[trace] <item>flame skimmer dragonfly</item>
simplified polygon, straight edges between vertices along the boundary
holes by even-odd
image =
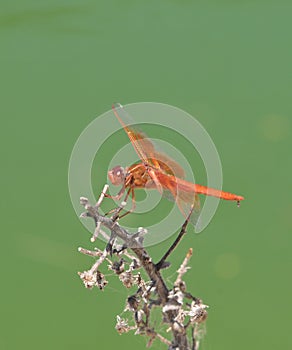
[[[132,208],[122,216],[123,216],[135,210],[135,189],[143,188],[144,189],[156,189],[161,193],[167,193],[167,198],[174,200],[185,217],[187,217],[192,207],[194,212],[191,217],[191,222],[196,225],[200,209],[199,194],[217,197],[221,199],[236,201],[238,205],[245,197],[231,193],[189,182],[184,179],[184,171],[180,165],[164,154],[158,152],[148,137],[134,126],[129,126],[127,120],[129,119],[127,113],[121,104],[114,104],[112,109],[116,117],[124,129],[141,161],[126,168],[117,166],[108,172],[108,176],[113,185],[122,186],[118,194],[111,198],[120,199],[126,191],[125,202],[131,193],[132,199]]]

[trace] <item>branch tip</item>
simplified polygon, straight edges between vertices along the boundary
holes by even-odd
[[[88,204],[88,198],[84,197],[80,197],[80,204],[84,206],[87,204]]]

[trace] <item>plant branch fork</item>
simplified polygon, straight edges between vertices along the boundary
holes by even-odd
[[[81,197],[80,202],[84,207],[86,211],[81,214],[81,218],[92,218],[95,223],[95,230],[90,240],[94,243],[100,234],[109,242],[103,250],[98,249],[90,250],[83,248],[77,250],[96,259],[94,263],[89,270],[78,273],[86,288],[91,289],[95,287],[103,291],[108,282],[100,269],[104,262],[108,262],[108,268],[116,274],[124,286],[129,289],[134,289],[134,293],[127,298],[127,305],[124,311],[132,313],[132,326],[127,319],[117,316],[116,330],[121,334],[135,329],[135,334],[145,335],[148,339],[148,346],[151,346],[155,338],[167,346],[168,350],[178,349],[183,350],[197,350],[201,339],[204,333],[204,327],[207,316],[207,306],[198,298],[194,297],[187,290],[186,284],[183,280],[184,275],[189,269],[188,265],[192,255],[192,248],[188,251],[178,271],[177,278],[172,286],[168,286],[161,273],[161,269],[168,267],[170,263],[166,261],[177,246],[185,233],[188,222],[187,218],[174,242],[167,250],[159,262],[155,264],[143,244],[145,235],[148,231],[140,227],[134,235],[130,233],[118,224],[119,215],[124,206],[118,207],[111,217],[101,215],[99,209],[106,195],[109,185],[105,185],[96,205],[91,205],[86,197]],[[164,334],[156,329],[152,319],[153,310],[158,308],[161,310],[161,318],[165,327]],[[117,239],[123,242],[121,246],[117,246]],[[103,228],[107,229],[111,234],[106,233]]]

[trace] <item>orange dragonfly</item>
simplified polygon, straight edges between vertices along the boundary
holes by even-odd
[[[200,210],[200,203],[198,194],[202,194],[216,197],[227,200],[236,201],[238,205],[245,197],[231,193],[188,182],[184,178],[184,171],[180,165],[165,155],[157,151],[148,137],[134,126],[129,126],[127,122],[129,118],[126,112],[121,104],[116,104],[112,106],[114,114],[123,127],[141,161],[126,168],[117,166],[108,172],[108,176],[112,184],[123,186],[118,194],[111,198],[120,199],[126,191],[125,202],[131,193],[132,200],[132,208],[122,216],[123,216],[135,210],[135,189],[156,189],[161,193],[166,194],[167,199],[174,200],[185,217],[187,217],[192,207],[194,211],[191,217],[191,222],[196,225]]]

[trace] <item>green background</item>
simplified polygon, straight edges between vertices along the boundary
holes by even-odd
[[[67,175],[70,153],[79,134],[97,116],[109,110],[112,103],[118,100],[124,104],[142,101],[164,102],[179,107],[196,116],[208,131],[216,145],[223,165],[224,187],[247,197],[239,210],[231,203],[222,202],[212,222],[201,236],[187,235],[171,259],[174,271],[189,247],[195,248],[191,268],[186,277],[189,290],[210,305],[207,332],[201,349],[291,349],[291,245],[292,241],[291,200],[291,79],[292,75],[291,22],[291,1],[96,1],[82,0],[28,1],[1,2],[0,22],[1,36],[1,243],[2,276],[1,295],[1,349],[93,349],[97,348],[144,349],[146,342],[144,338],[130,334],[119,336],[114,329],[116,315],[122,312],[127,292],[109,275],[110,283],[104,293],[84,289],[76,272],[89,268],[92,260],[77,253],[77,246],[91,247],[88,234],[73,211],[68,192]],[[156,260],[167,247],[166,241],[150,250]],[[107,167],[98,169],[104,175],[103,182],[94,184],[98,193],[104,183]],[[156,341],[154,348],[165,348]],[[113,146],[119,147],[118,139]]]

